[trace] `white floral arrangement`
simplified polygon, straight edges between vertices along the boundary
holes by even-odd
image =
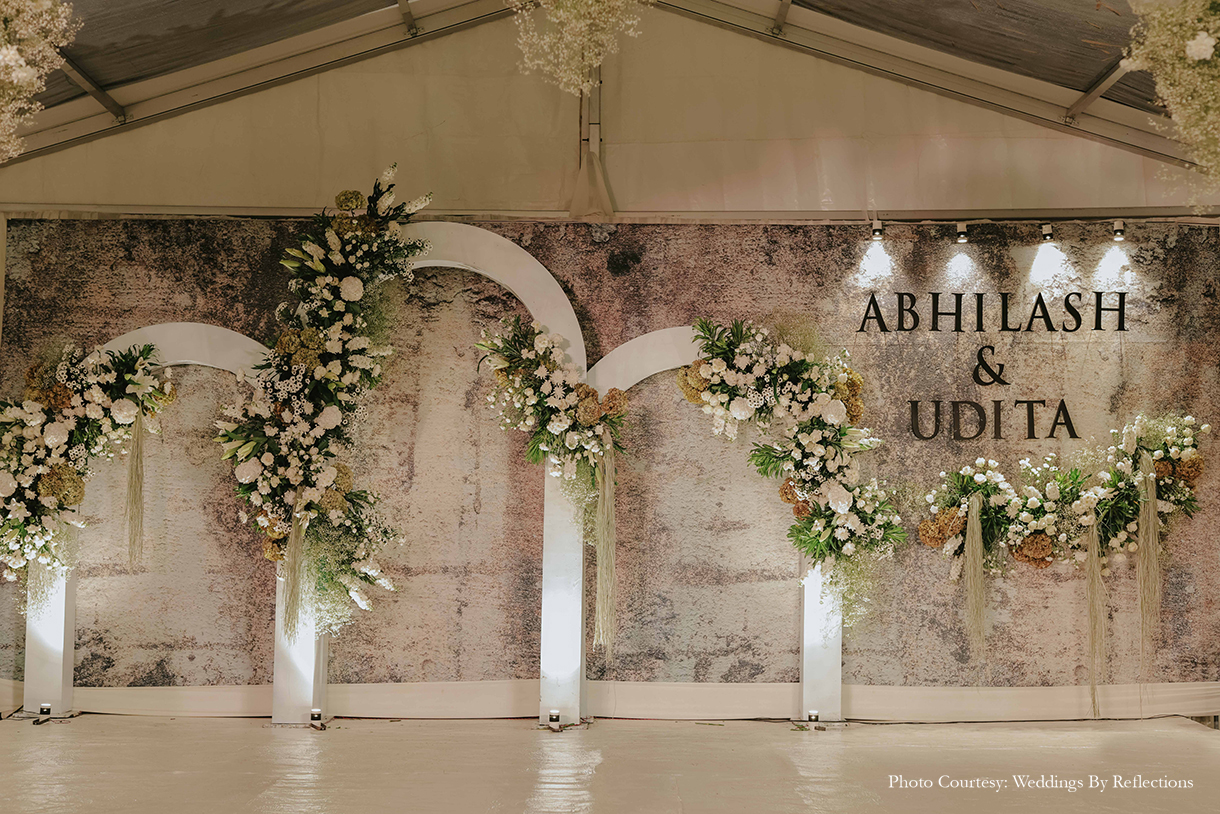
[[[33,98],[44,90],[47,75],[64,63],[59,50],[72,43],[80,23],[73,19],[71,5],[53,0],[0,0],[0,163],[22,153],[23,145],[17,134],[18,129],[43,107]]]
[[[940,472],[941,484],[928,492],[924,498],[932,517],[921,522],[918,528],[920,540],[926,546],[940,549],[943,555],[952,560],[949,574],[951,582],[960,579],[965,561],[965,540],[963,535],[969,519],[969,504],[972,496],[978,493],[982,497],[979,520],[982,528],[982,543],[986,570],[993,574],[1002,573],[1009,540],[1009,530],[1015,516],[1020,498],[995,460],[980,457],[971,465],[965,465],[955,472]]]
[[[1087,558],[1082,542],[1084,527],[1077,514],[1071,510],[1079,499],[1088,476],[1078,467],[1060,468],[1057,455],[1051,453],[1037,466],[1029,459],[1020,460],[1023,484],[1006,508],[1011,522],[1004,545],[1011,551],[1014,559],[1039,569],[1048,567],[1057,561],[1070,561],[1081,567]]]
[[[0,402],[0,572],[5,580],[14,581],[26,574],[28,563],[35,561],[62,573],[72,564],[61,546],[67,528],[84,526],[83,518],[73,509],[82,502],[94,459],[112,459],[144,427],[143,418],[149,418],[148,430],[157,431],[153,418],[175,396],[171,381],[160,377],[153,346],[147,345],[116,353],[97,351],[88,354],[69,344],[54,360],[33,365],[27,373],[24,400]]]
[[[1158,497],[1157,513],[1161,528],[1176,513],[1190,518],[1198,508],[1194,485],[1203,470],[1203,459],[1198,450],[1198,437],[1211,431],[1210,425],[1198,426],[1193,416],[1167,416],[1153,420],[1140,415],[1121,430],[1112,430],[1115,443],[1107,448],[1083,451],[1063,467],[1054,453],[1035,466],[1028,458],[1021,461],[1023,485],[1012,487],[994,460],[981,458],[951,474],[941,473],[942,483],[924,496],[932,516],[918,527],[921,541],[953,558],[949,577],[956,582],[962,571],[963,538],[969,497],[977,491],[984,494],[982,525],[987,571],[996,576],[1004,571],[1007,555],[1040,570],[1061,561],[1083,568],[1087,559],[1085,532],[1096,522],[1100,544],[1106,552],[1101,555],[1102,576],[1110,576],[1110,566],[1125,563],[1127,555],[1138,552],[1141,493],[1139,483],[1141,451],[1147,451],[1154,462]]]
[[[792,506],[795,520],[787,535],[794,545],[832,576],[826,584],[848,623],[866,600],[874,565],[892,558],[896,546],[907,538],[890,492],[876,480],[862,482],[858,453],[874,449],[881,443],[867,428],[853,426],[863,417],[862,377],[849,367],[846,351],[830,359],[819,358],[810,339],[801,350],[767,327],[739,320],[726,327],[702,318],[693,325],[702,358],[677,372],[677,382],[686,399],[712,418],[712,433],[735,441],[742,425],[752,426],[765,440],[754,444],[749,460],[764,477],[784,478],[779,497]]]
[[[283,303],[276,313],[283,326],[272,350],[251,379],[252,393],[243,403],[225,408],[226,419],[217,422],[223,458],[233,461],[238,493],[254,510],[253,524],[264,534],[264,556],[273,561],[284,560],[287,602],[285,628],[292,637],[303,612],[310,611],[320,631],[334,632],[351,620],[351,603],[366,611],[371,606],[366,592],[372,585],[394,590],[373,556],[397,536],[376,514],[376,495],[354,488],[352,469],[341,460],[350,442],[349,428],[363,413],[362,396],[382,379],[382,359],[392,352],[388,347],[375,347],[370,337],[374,290],[379,283],[394,278],[412,281],[412,260],[430,250],[427,241],[403,238],[401,224],[431,201],[430,195],[405,203],[395,203],[393,166],[374,185],[368,198],[358,191],[344,191],[336,197],[337,212],[322,213],[281,262],[294,275],[288,286],[301,300],[294,309]]]
[[[618,35],[638,36],[641,8],[651,0],[506,0],[506,4],[516,12],[514,16],[518,29],[518,44],[523,56],[522,69],[525,73],[534,70],[541,71],[548,81],[575,95],[588,94],[594,86],[593,73],[609,54],[618,53]]]
[[[1082,454],[1082,466],[1102,459],[1102,466],[1091,479],[1094,485],[1083,490],[1071,506],[1081,526],[1086,527],[1096,522],[1099,542],[1105,550],[1103,575],[1109,575],[1109,566],[1123,563],[1128,555],[1139,551],[1139,520],[1142,500],[1139,483],[1141,453],[1146,451],[1153,462],[1157,488],[1157,520],[1162,529],[1175,514],[1190,518],[1198,508],[1195,486],[1204,469],[1204,460],[1198,448],[1199,436],[1210,433],[1210,424],[1198,425],[1194,416],[1171,415],[1155,418],[1139,415],[1120,430],[1112,430],[1114,443],[1107,448]]]
[[[530,435],[525,457],[530,463],[546,464],[551,475],[563,478],[573,495],[584,494],[586,500],[576,499],[577,504],[590,501],[595,493],[595,471],[609,449],[617,447],[622,418],[627,408],[626,393],[612,387],[603,398],[583,380],[583,375],[571,362],[564,349],[567,341],[559,334],[549,333],[537,322],[526,324],[518,316],[504,321],[505,331],[501,334],[483,333],[483,340],[475,345],[487,354],[484,358],[496,374],[496,390],[487,397],[490,408],[500,417],[502,429],[523,431]]]
[[[1220,57],[1217,53],[1217,42],[1220,37],[1220,4],[1212,0],[1182,0],[1174,3],[1133,3],[1140,20],[1134,29],[1127,64],[1130,68],[1150,71],[1155,79],[1159,99],[1169,112],[1176,127],[1178,139],[1185,145],[1204,174],[1210,176],[1213,183],[1220,168]]]

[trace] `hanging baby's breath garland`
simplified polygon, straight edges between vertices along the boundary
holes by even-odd
[[[502,418],[502,428],[530,433],[525,458],[531,463],[547,465],[549,474],[559,478],[561,486],[581,517],[587,541],[595,548],[597,557],[597,588],[593,647],[603,647],[608,657],[613,654],[615,623],[614,512],[615,453],[622,450],[618,439],[628,400],[625,392],[611,387],[603,398],[583,380],[583,375],[563,351],[567,341],[559,334],[550,334],[538,323],[525,324],[518,316],[504,321],[503,334],[483,334],[483,341],[476,344],[495,373],[496,387],[487,402]]]
[[[0,0],[0,163],[20,154],[24,149],[16,131],[43,107],[34,97],[44,90],[46,77],[65,62],[59,50],[71,43],[80,27],[79,21],[73,19],[71,5],[53,0]]]
[[[677,372],[678,385],[686,398],[712,417],[712,433],[735,440],[742,422],[757,429],[763,440],[754,445],[749,459],[761,475],[783,479],[779,497],[793,506],[795,521],[788,531],[789,540],[815,564],[821,563],[829,597],[841,610],[845,626],[851,624],[865,608],[877,564],[890,558],[907,536],[886,485],[874,479],[863,482],[857,455],[882,443],[867,429],[855,426],[863,417],[862,378],[849,367],[846,352],[829,359],[819,358],[814,338],[791,329],[775,331],[740,319],[727,327],[702,318],[693,327],[703,358]]]
[[[1133,39],[1129,51],[1128,68],[1149,70],[1155,79],[1159,98],[1168,110],[1176,127],[1178,139],[1185,145],[1203,173],[1209,176],[1213,188],[1220,172],[1220,53],[1216,50],[1220,36],[1220,2],[1216,0],[1180,0],[1174,3],[1132,3],[1140,18],[1132,33]]]
[[[175,397],[172,383],[158,373],[155,348],[151,344],[118,352],[84,352],[69,344],[56,357],[34,364],[27,373],[24,400],[0,402],[0,572],[6,581],[26,580],[27,608],[40,606],[48,586],[32,579],[28,565],[36,560],[52,574],[62,574],[74,565],[74,553],[63,545],[85,521],[74,509],[82,503],[95,458],[110,459],[130,445],[133,461],[146,430],[156,431],[155,415]],[[130,516],[134,510],[142,514],[142,482],[129,483],[129,517],[136,535],[142,532],[142,525]],[[129,468],[129,478],[142,479],[142,465]],[[130,507],[132,499],[139,501],[138,507]]]
[[[518,44],[523,56],[522,71],[539,70],[549,82],[576,96],[589,93],[595,85],[594,73],[608,55],[617,53],[619,34],[635,37],[639,34],[640,11],[652,0],[506,0],[506,4],[516,12],[514,16],[518,29]]]
[[[377,551],[398,535],[379,518],[376,495],[355,488],[352,469],[344,462],[353,421],[365,413],[360,398],[382,379],[381,359],[392,353],[389,347],[374,347],[369,335],[374,287],[393,278],[412,280],[411,261],[429,250],[427,241],[403,239],[400,224],[431,201],[431,195],[406,203],[395,203],[394,166],[374,184],[368,199],[359,191],[345,191],[336,196],[337,211],[318,215],[282,263],[294,275],[288,286],[301,300],[294,309],[282,303],[276,315],[284,326],[269,354],[250,381],[254,389],[248,400],[225,409],[228,420],[217,421],[224,459],[233,460],[238,494],[256,510],[252,523],[265,535],[264,556],[279,563],[284,581],[284,632],[295,639],[303,613],[311,613],[319,632],[334,632],[351,619],[351,604],[368,610],[367,588],[374,585],[393,590],[373,558]]]

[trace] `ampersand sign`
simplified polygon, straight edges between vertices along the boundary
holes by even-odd
[[[981,386],[988,386],[995,384],[1007,385],[1010,383],[1002,378],[1005,366],[1003,363],[998,364],[994,370],[984,357],[984,351],[988,351],[994,354],[995,350],[993,346],[984,346],[978,350],[977,363],[973,373],[973,380]],[[984,373],[990,380],[984,380]]]

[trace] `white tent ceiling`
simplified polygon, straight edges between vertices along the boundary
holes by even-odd
[[[859,4],[752,0],[661,0],[647,16],[643,35],[605,65],[602,118],[605,159],[617,210],[626,216],[855,217],[877,211],[911,215],[1059,210],[1185,212],[1186,194],[1173,186],[1174,167],[1190,164],[1148,102],[1147,83],[1111,70],[1131,18],[1127,9],[1063,0],[1005,0],[1003,11],[931,15],[921,24],[908,9],[921,3]],[[50,106],[27,132],[28,153],[0,169],[0,201],[6,209],[62,207],[152,211],[296,211],[326,202],[322,190],[359,181],[357,167],[390,159],[418,165],[444,208],[457,215],[559,216],[570,203],[581,130],[580,104],[535,77],[518,75],[513,28],[502,0],[333,3],[321,0],[237,4],[216,0],[170,20],[156,17],[179,5],[143,0],[77,1],[87,26],[95,12],[94,40],[82,33],[74,63],[98,83],[94,98],[55,85],[47,90]],[[244,162],[247,179],[190,181],[164,166],[175,161],[226,166]],[[1044,50],[1042,68],[1016,44],[987,55],[987,43],[1029,20],[1028,45]],[[316,170],[310,179],[271,178],[268,167],[296,168],[308,156]],[[1081,45],[1079,26],[1094,26],[1106,21],[1095,46]],[[132,35],[123,22],[134,9],[148,21]],[[1062,16],[1058,38],[1037,14]],[[200,133],[213,133],[227,144],[202,145]]]

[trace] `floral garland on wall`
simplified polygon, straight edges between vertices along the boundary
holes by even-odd
[[[843,612],[844,624],[850,624],[863,608],[876,564],[892,558],[896,549],[907,537],[890,491],[875,479],[863,481],[857,455],[875,448],[882,442],[867,429],[855,425],[863,418],[862,377],[849,367],[846,351],[827,360],[819,357],[816,340],[738,320],[726,327],[702,318],[693,325],[702,358],[677,372],[677,382],[686,399],[712,418],[712,432],[734,441],[743,422],[754,427],[764,440],[754,444],[749,459],[762,476],[783,479],[779,497],[792,506],[795,520],[787,535],[796,547],[823,569],[829,594]]]
[[[561,487],[584,521],[586,539],[596,548],[598,573],[593,647],[604,647],[608,656],[612,655],[615,628],[614,511],[615,453],[622,450],[619,439],[628,401],[625,391],[609,388],[604,398],[583,380],[583,375],[563,351],[567,341],[559,334],[549,333],[537,321],[527,325],[518,316],[504,321],[503,334],[483,334],[483,341],[476,344],[495,373],[496,385],[487,402],[501,419],[501,429],[522,431],[530,434],[525,457],[530,463],[547,465],[549,474],[561,479]]]
[[[368,587],[394,588],[373,558],[384,545],[398,538],[376,512],[377,496],[355,488],[352,469],[343,461],[351,441],[351,425],[365,414],[361,397],[382,380],[381,360],[393,350],[373,345],[375,287],[390,279],[412,280],[411,260],[429,251],[428,241],[404,239],[399,225],[430,202],[430,194],[406,203],[395,203],[393,166],[374,185],[368,198],[358,191],[344,191],[336,197],[337,212],[319,214],[280,263],[293,274],[288,286],[301,300],[294,309],[284,302],[276,311],[283,327],[272,350],[249,381],[254,390],[244,402],[224,409],[228,420],[217,421],[224,458],[233,462],[238,494],[255,510],[255,517],[241,516],[264,534],[264,554],[271,561],[282,562],[284,580],[284,627],[287,637],[295,639],[303,613],[310,612],[320,632],[335,632],[352,618],[352,604],[368,610]]]
[[[1141,625],[1141,669],[1146,669],[1160,615],[1160,579],[1161,533],[1174,516],[1192,517],[1198,506],[1194,487],[1204,468],[1197,437],[1211,432],[1208,423],[1198,427],[1194,417],[1170,415],[1152,419],[1141,415],[1120,430],[1112,430],[1112,445],[1082,452],[1063,468],[1053,454],[1037,465],[1022,459],[1022,486],[1012,487],[994,461],[981,458],[951,474],[941,473],[942,484],[924,496],[932,516],[919,524],[920,541],[952,558],[949,577],[954,582],[965,572],[968,634],[975,653],[981,655],[985,646],[983,574],[1002,575],[1008,567],[1008,558],[1041,569],[1062,561],[1086,570],[1088,605],[1088,662],[1093,709],[1097,715],[1096,676],[1105,665],[1106,595],[1103,579],[1133,554],[1136,558]]]
[[[44,90],[46,77],[65,62],[59,50],[71,43],[80,27],[79,21],[73,19],[71,5],[53,0],[0,0],[0,163],[22,153],[23,143],[16,133],[19,127],[30,120],[43,106],[34,98]]]
[[[1127,64],[1130,69],[1149,70],[1155,78],[1158,96],[1169,112],[1176,127],[1178,139],[1186,146],[1204,174],[1210,176],[1213,183],[1220,168],[1220,56],[1217,52],[1217,43],[1220,38],[1220,3],[1215,0],[1181,0],[1175,3],[1132,3],[1140,20],[1134,29]]]
[[[3,507],[0,525],[0,571],[6,581],[25,580],[29,586],[27,607],[37,607],[41,601],[40,586],[31,582],[29,564],[35,561],[61,575],[74,564],[74,552],[64,549],[68,529],[83,527],[84,521],[73,509],[82,503],[94,459],[112,459],[116,452],[140,444],[144,430],[158,431],[153,419],[176,395],[167,373],[159,377],[155,348],[150,344],[120,352],[85,352],[69,344],[53,359],[35,364],[27,371],[23,401],[0,401],[0,503]],[[133,449],[129,459],[134,462],[139,453]]]

